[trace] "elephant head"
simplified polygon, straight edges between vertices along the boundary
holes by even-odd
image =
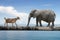
[[[37,10],[32,10],[29,15],[28,20],[28,22],[27,27],[29,25],[31,17],[34,17],[35,19],[34,15]]]

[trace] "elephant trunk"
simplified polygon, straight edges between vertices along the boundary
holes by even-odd
[[[29,15],[28,22],[27,26],[29,26],[30,21],[31,17]]]

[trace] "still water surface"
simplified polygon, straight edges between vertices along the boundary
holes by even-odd
[[[0,31],[0,40],[60,40],[60,31]]]

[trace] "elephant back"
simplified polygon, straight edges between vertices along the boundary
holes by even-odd
[[[49,10],[42,10],[40,11],[40,15],[39,15],[41,20],[48,22],[51,22],[55,20],[55,16],[56,16],[54,12],[55,11]]]

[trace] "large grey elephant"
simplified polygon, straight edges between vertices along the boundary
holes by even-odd
[[[42,26],[41,21],[42,20],[48,23],[47,27],[48,25],[49,27],[51,22],[53,27],[54,25],[54,23],[56,15],[54,12],[55,11],[49,10],[32,10],[29,15],[28,22],[27,26],[29,26],[30,21],[31,17],[36,18],[36,26],[38,26],[38,21],[40,24],[40,26]]]

